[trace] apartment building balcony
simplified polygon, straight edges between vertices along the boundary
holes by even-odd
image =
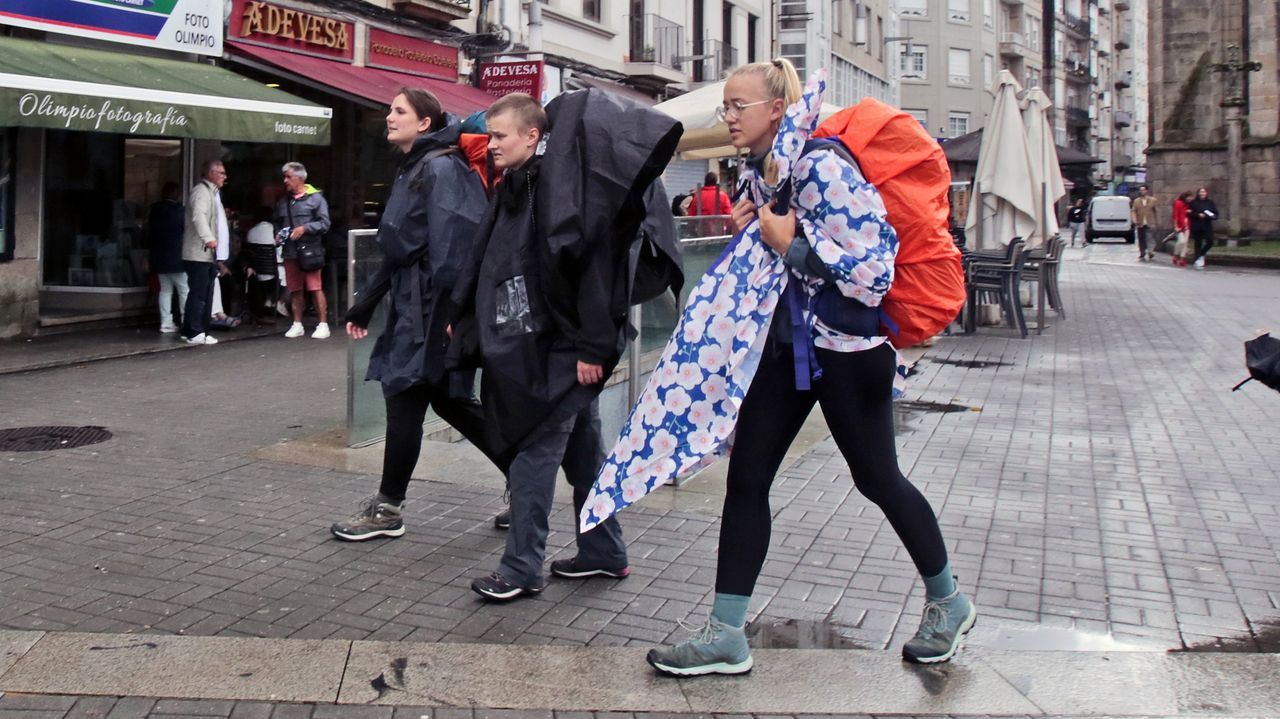
[[[1091,123],[1089,112],[1086,108],[1070,105],[1066,107],[1065,116],[1067,125],[1073,127],[1088,127]]]
[[[446,23],[466,18],[470,15],[472,7],[472,0],[393,0],[393,8],[405,14],[433,22]]]
[[[1067,57],[1064,61],[1064,74],[1067,80],[1071,81],[1088,83],[1092,80],[1090,67],[1088,63],[1082,56],[1074,55]]]
[[[630,44],[630,52],[623,68],[628,75],[642,82],[652,82],[661,84],[687,82],[688,76],[680,64],[681,49],[684,45],[683,27],[679,23],[653,13],[647,13],[628,17]]]
[[[1116,33],[1113,42],[1115,49],[1120,50],[1129,49],[1132,45],[1132,33],[1128,30],[1121,30]]]
[[[1026,36],[1021,33],[1013,32],[1005,32],[1000,34],[999,51],[1002,56],[1018,58],[1037,58],[1039,54],[1031,49],[1027,43]]]
[[[1112,166],[1115,171],[1122,171],[1134,166],[1134,158],[1132,155],[1124,154],[1115,154],[1112,158]]]
[[[1113,114],[1114,123],[1117,128],[1130,127],[1133,123],[1133,112],[1121,110],[1116,110]]]
[[[1114,9],[1118,12],[1126,11],[1130,9],[1130,0],[1114,0],[1113,5]]]
[[[708,55],[712,57],[701,60],[703,64],[703,81],[714,81],[722,79],[738,64],[736,60],[737,52],[735,47],[719,40],[703,40],[702,54]]]
[[[1079,39],[1089,39],[1090,35],[1090,23],[1088,19],[1064,13],[1062,23],[1064,27],[1069,33],[1073,34]]]
[[[1131,87],[1133,82],[1133,70],[1122,70],[1115,73],[1115,87],[1118,89],[1122,89]]]
[[[1001,0],[1001,4],[1008,6],[1019,6],[1023,5],[1023,0]]]

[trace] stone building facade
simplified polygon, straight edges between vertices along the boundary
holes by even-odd
[[[1151,140],[1147,153],[1148,177],[1154,192],[1164,197],[1206,185],[1225,217],[1217,230],[1237,234],[1280,235],[1280,79],[1276,4],[1250,0],[1220,0],[1214,3],[1190,3],[1173,0],[1152,0],[1149,9]],[[1241,150],[1237,161],[1230,151],[1233,117],[1238,117]],[[1259,62],[1255,71],[1225,68]]]

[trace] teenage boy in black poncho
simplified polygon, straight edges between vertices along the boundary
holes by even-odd
[[[491,601],[507,601],[540,592],[544,586],[543,565],[557,470],[562,467],[574,489],[575,518],[604,458],[597,399],[625,346],[628,297],[628,242],[644,218],[643,195],[668,161],[681,132],[678,124],[646,112],[637,117],[616,102],[585,91],[559,97],[546,111],[528,94],[503,96],[485,113],[495,167],[505,173],[473,246],[473,255],[455,287],[451,354],[461,363],[478,359],[483,371],[481,397],[493,449],[514,455],[508,475],[511,519],[505,552],[496,572],[472,581],[472,589]],[[629,573],[626,549],[616,518],[585,534],[577,534],[577,556],[552,562],[551,573],[563,578],[626,577]],[[597,149],[588,135],[602,139],[601,126],[631,134],[622,149]],[[550,139],[545,157],[538,154],[540,143],[547,142],[548,111],[559,135]]]

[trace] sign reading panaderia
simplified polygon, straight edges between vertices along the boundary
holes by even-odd
[[[255,0],[235,0],[230,22],[231,36],[239,40],[335,59],[353,60],[354,55],[354,23],[334,19],[326,16]]]
[[[221,56],[223,49],[223,0],[0,0],[0,23],[86,38],[214,56]]]

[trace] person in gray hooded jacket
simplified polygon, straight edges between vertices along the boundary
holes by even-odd
[[[307,270],[302,268],[297,258],[299,241],[306,239],[321,243],[331,224],[327,201],[319,190],[306,182],[307,170],[300,162],[288,162],[282,168],[282,177],[286,191],[276,209],[276,230],[288,232],[283,242],[282,255],[287,287],[290,293],[293,323],[284,336],[291,338],[301,337],[305,332],[302,321],[305,304],[305,292],[312,293],[319,322],[311,338],[326,339],[330,336],[326,298],[323,291],[322,268]]]

